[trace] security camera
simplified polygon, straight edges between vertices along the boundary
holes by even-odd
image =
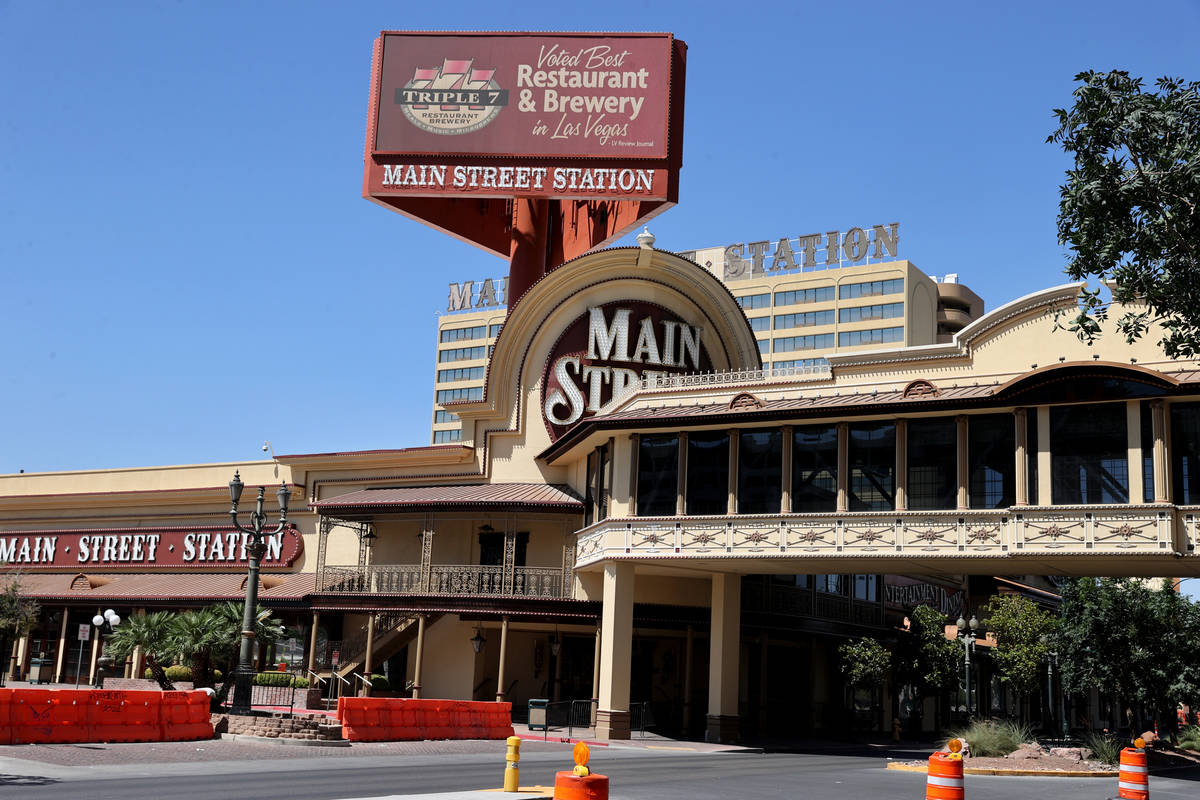
[[[269,442],[264,442],[264,443],[261,448],[263,452],[267,452],[269,449]]]

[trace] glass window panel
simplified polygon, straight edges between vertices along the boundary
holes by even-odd
[[[872,602],[877,601],[878,597],[878,576],[873,574],[867,575],[859,574],[854,576],[854,599]]]
[[[637,493],[637,515],[642,516],[668,516],[676,514],[676,503],[678,460],[678,435],[644,435],[639,438]]]
[[[1083,504],[1123,503],[1129,502],[1126,410],[1123,402],[1110,404],[1061,406],[1050,408],[1050,435],[1052,494],[1051,502],[1056,505]]]
[[[1011,414],[995,414],[991,415],[971,415],[968,420],[969,504],[971,508],[990,509],[1005,508],[1015,503],[1015,434],[1014,421]]]
[[[782,436],[779,430],[742,431],[739,438],[738,461],[738,514],[774,514],[780,511],[782,479]]]
[[[686,509],[687,515],[702,515],[725,514],[728,506],[729,437],[726,432],[694,432],[689,434],[687,464]]]
[[[1026,440],[1027,494],[1029,503],[1035,505],[1040,504],[1038,489],[1038,410],[1034,406],[1026,409]]]
[[[1173,501],[1180,505],[1189,505],[1200,504],[1200,404],[1177,404],[1170,407],[1171,425],[1171,446]]]
[[[832,512],[836,510],[837,488],[837,428],[835,424],[797,427],[793,430],[791,511],[797,513]]]
[[[847,580],[845,575],[813,575],[816,591],[836,595],[845,595],[847,592]]]
[[[895,459],[895,428],[892,422],[853,423],[849,428],[849,505],[851,511],[881,511],[894,509]]]
[[[1154,503],[1155,493],[1153,459],[1154,446],[1152,411],[1148,402],[1141,402],[1140,407],[1140,421],[1143,486],[1143,503]]]
[[[910,420],[907,426],[907,481],[908,507],[913,510],[954,509],[957,505],[957,426],[954,418]]]

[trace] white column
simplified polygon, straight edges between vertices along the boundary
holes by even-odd
[[[1028,505],[1027,439],[1027,412],[1025,408],[1017,408],[1013,410],[1014,420],[1015,449],[1014,453],[1015,463],[1014,475],[1015,505],[1020,506]]]
[[[506,677],[505,673],[509,624],[509,618],[506,616],[502,618],[497,683],[496,702],[503,702],[505,697],[505,688],[504,684]]]
[[[70,607],[63,607],[62,617],[54,677],[54,682],[62,682],[64,675],[64,670],[67,646],[67,641],[68,619],[70,615]]]
[[[1127,447],[1129,503],[1138,504],[1144,502],[1144,477],[1142,467],[1141,415],[1140,402],[1136,400],[1128,400],[1126,404],[1127,418]]]
[[[633,564],[611,562],[604,565],[599,698],[595,736],[600,739],[628,739],[630,735],[630,713],[629,708],[632,647],[633,599],[635,578]]]
[[[1038,474],[1038,495],[1036,503],[1043,506],[1052,505],[1052,487],[1050,437],[1050,408],[1046,406],[1037,407],[1037,418],[1038,450],[1037,454]]]
[[[738,723],[738,671],[740,656],[740,575],[714,573],[712,579],[712,601],[711,612],[708,727],[708,741],[727,742],[736,739]]]
[[[426,618],[423,613],[418,616],[418,629],[416,645],[416,650],[414,658],[414,671],[412,693],[414,699],[420,698],[421,688],[421,680],[425,626]]]

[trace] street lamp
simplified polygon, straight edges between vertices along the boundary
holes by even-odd
[[[290,493],[285,482],[281,484],[277,492],[280,515],[278,525],[272,531],[264,531],[266,516],[264,509],[265,488],[260,486],[258,492],[255,511],[250,514],[250,528],[244,527],[238,522],[238,505],[244,485],[237,470],[235,475],[229,484],[231,503],[230,517],[235,529],[252,537],[247,550],[249,566],[238,664],[235,670],[235,682],[232,712],[238,714],[250,714],[252,707],[252,685],[254,670],[251,661],[257,607],[258,577],[260,561],[265,549],[265,536],[277,534],[284,529]]]
[[[482,636],[480,628],[477,626],[473,637],[469,640],[475,653],[480,653],[487,640]]]
[[[107,658],[103,652],[103,638],[106,633],[111,634],[120,623],[122,619],[111,609],[107,609],[101,614],[95,615],[92,619],[92,623],[97,629],[97,637],[99,641],[100,654],[97,660],[95,679],[96,688],[102,688],[103,673],[105,669],[101,662]],[[77,689],[78,687],[78,673],[77,675]]]
[[[975,645],[978,633],[982,633],[979,620],[974,614],[968,622],[960,616],[956,623],[958,631],[958,639],[963,643],[964,651],[965,696],[966,712],[969,719],[971,715],[972,706],[971,699],[971,676],[970,672],[971,652]]]
[[[1051,715],[1055,712],[1055,705],[1061,728],[1061,737],[1065,742],[1069,735],[1069,729],[1065,706],[1065,696],[1061,686],[1061,670],[1060,674],[1060,682],[1059,703],[1055,704],[1053,700],[1053,690],[1054,668],[1058,666],[1058,653],[1054,650],[1048,650],[1047,655],[1047,713]],[[1047,731],[1051,730],[1048,724]]]

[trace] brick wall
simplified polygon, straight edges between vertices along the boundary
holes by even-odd
[[[342,737],[342,728],[340,723],[324,715],[299,715],[292,717],[287,717],[281,713],[265,714],[257,713],[251,716],[219,714],[211,715],[215,731],[221,733],[238,734],[271,738],[304,739],[326,741],[340,741]]]

